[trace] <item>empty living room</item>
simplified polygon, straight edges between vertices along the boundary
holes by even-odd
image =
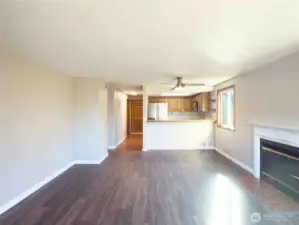
[[[299,0],[230,0],[222,1],[210,0],[184,1],[156,0],[152,1],[54,0],[0,0],[0,225],[236,225],[271,224],[294,225],[299,223]]]

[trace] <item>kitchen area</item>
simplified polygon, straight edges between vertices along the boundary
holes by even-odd
[[[148,101],[147,110],[145,142],[146,150],[190,150],[213,149],[214,145],[214,127],[216,115],[216,97],[213,92],[202,92],[191,95],[161,96],[148,96],[147,103]]]

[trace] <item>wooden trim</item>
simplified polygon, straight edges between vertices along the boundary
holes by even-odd
[[[224,88],[218,89],[217,92],[217,96],[219,92],[222,92],[229,89],[235,89],[235,85],[232,85],[228,86]]]
[[[237,130],[234,128],[224,127],[220,125],[217,124],[217,128],[218,128],[230,131],[234,132]]]
[[[220,128],[225,129],[231,131],[235,131],[236,113],[236,94],[235,85],[231,85],[224,88],[220,89],[217,90],[217,127]],[[233,89],[234,93],[234,110],[233,108],[234,114],[234,128],[230,128],[224,127],[221,125],[221,107],[220,94],[225,91],[231,89]]]

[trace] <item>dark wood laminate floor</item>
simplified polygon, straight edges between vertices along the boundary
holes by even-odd
[[[122,152],[138,152],[142,151],[143,145],[143,136],[141,135],[128,135],[124,141],[115,149],[109,149],[110,153],[117,152],[117,153]]]
[[[251,213],[258,212],[264,215],[272,211],[259,195],[254,195],[251,187],[246,187],[246,182],[252,184],[257,181],[250,175],[225,159],[213,151],[160,151],[158,152],[143,152],[112,154],[100,165],[78,165],[74,166],[38,192],[0,217],[0,225],[71,225],[75,224],[90,225],[203,225],[232,225],[253,224],[250,220]],[[293,204],[287,197],[279,193],[278,195],[288,203]],[[261,190],[262,185],[255,185],[255,191]],[[263,220],[261,224],[275,224],[272,222]]]
[[[124,152],[141,151],[142,151],[143,143],[143,136],[141,135],[129,135],[116,149],[116,151],[121,152],[119,151]]]

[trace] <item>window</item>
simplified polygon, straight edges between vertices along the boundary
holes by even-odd
[[[235,86],[231,86],[220,90],[218,90],[217,98],[218,104],[218,108],[217,123],[218,127],[219,127],[235,131]]]

